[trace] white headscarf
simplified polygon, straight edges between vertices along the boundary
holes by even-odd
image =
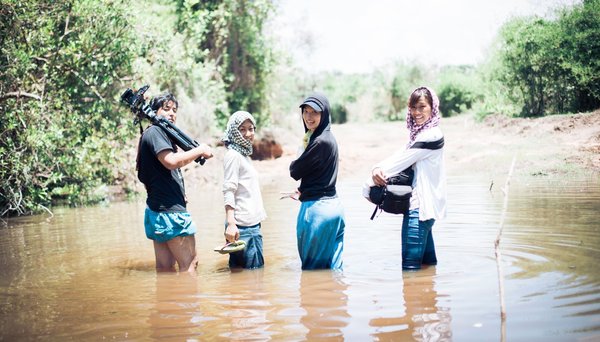
[[[245,156],[251,155],[253,151],[252,147],[252,143],[244,138],[239,130],[239,126],[246,120],[250,120],[255,127],[256,125],[255,121],[253,117],[249,112],[243,111],[237,111],[231,115],[228,121],[227,125],[222,141],[225,142],[226,146],[237,151],[241,154]]]

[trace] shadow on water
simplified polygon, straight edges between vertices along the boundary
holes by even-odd
[[[45,215],[8,220],[8,226],[0,229],[0,340],[64,339],[89,340],[270,340],[427,340],[500,340],[500,316],[497,273],[493,247],[502,205],[502,191],[496,187],[489,191],[489,179],[450,177],[448,216],[433,227],[440,264],[417,272],[401,272],[401,217],[384,213],[369,221],[373,207],[360,196],[360,182],[339,183],[339,193],[347,214],[343,272],[301,271],[296,249],[295,225],[298,203],[289,199],[279,200],[280,184],[269,184],[262,189],[269,217],[263,224],[266,268],[257,270],[229,271],[226,257],[211,250],[223,242],[223,212],[219,190],[190,195],[190,210],[198,227],[197,246],[201,262],[195,274],[155,273],[152,244],[145,238],[142,226],[144,201],[89,208],[56,209],[51,220]],[[597,265],[600,258],[600,184],[597,179],[560,181],[544,177],[512,181],[509,205],[501,245],[505,275],[505,291],[507,310],[507,340],[533,340],[556,341],[600,338],[600,273]]]

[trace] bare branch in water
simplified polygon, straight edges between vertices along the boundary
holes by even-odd
[[[504,296],[503,269],[502,270],[501,254],[499,246],[504,224],[508,203],[508,197],[510,181],[515,166],[516,156],[514,156],[512,162],[505,185],[502,189],[504,196],[504,200],[498,233],[494,243],[498,274],[501,312],[501,340],[502,342],[506,341],[506,310]]]
[[[47,212],[47,213],[51,216],[47,218],[46,221],[50,221],[54,216],[54,214],[46,207],[40,204],[39,206]]]

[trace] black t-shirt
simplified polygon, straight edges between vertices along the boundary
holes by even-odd
[[[183,178],[180,169],[170,170],[164,167],[157,157],[160,152],[167,150],[175,151],[176,148],[163,130],[159,127],[153,125],[144,131],[141,140],[139,150],[139,162],[138,179],[146,186],[147,194],[147,204],[150,209],[157,212],[186,212],[185,194]]]

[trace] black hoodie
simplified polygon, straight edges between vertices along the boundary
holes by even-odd
[[[336,185],[338,169],[338,148],[337,143],[330,129],[330,106],[328,100],[323,94],[317,93],[313,93],[304,100],[300,107],[302,112],[303,107],[308,105],[317,111],[321,112],[321,117],[319,125],[312,134],[306,148],[299,158],[294,161],[290,164],[290,176],[296,180],[302,180],[298,190],[301,192],[300,201],[307,201],[316,200],[324,198],[336,198]],[[305,132],[309,131],[304,123]]]

